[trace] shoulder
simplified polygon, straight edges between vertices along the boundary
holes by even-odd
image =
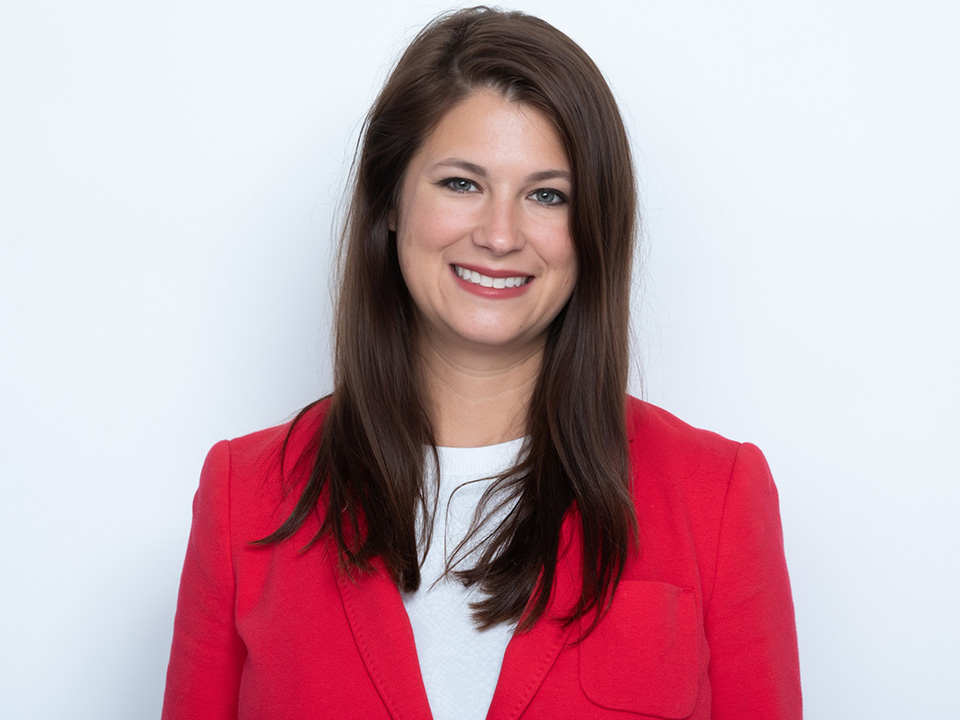
[[[642,460],[643,464],[670,468],[683,474],[697,470],[718,470],[723,467],[731,468],[741,448],[741,443],[730,440],[714,432],[697,428],[685,422],[663,409],[634,397],[628,396],[626,421],[631,459],[635,463]]]
[[[723,561],[736,570],[763,556],[773,562],[782,562],[782,542],[777,491],[764,456],[755,445],[730,440],[716,433],[693,427],[660,408],[630,397],[626,406],[633,495],[640,528],[644,567],[671,568],[666,581],[679,587],[698,587],[705,606],[710,606],[718,566]]]
[[[746,508],[761,506],[777,508],[776,491],[765,457],[755,445],[733,441],[713,432],[693,427],[663,409],[629,396],[627,404],[627,426],[634,495],[639,509],[655,500],[694,521],[694,527],[713,527],[720,519],[725,507],[729,510],[731,503],[740,503]]]
[[[312,462],[316,452],[316,443],[319,437],[319,432],[330,405],[330,398],[326,397],[308,405],[291,420],[285,423],[228,440],[232,470],[236,476],[248,473],[263,474],[267,466],[282,461],[286,468],[290,462]]]
[[[205,508],[201,513],[221,518],[219,522],[229,527],[235,542],[243,544],[266,536],[273,532],[291,512],[302,487],[311,473],[316,456],[321,428],[329,406],[329,399],[323,399],[308,406],[286,423],[217,443],[208,453],[201,475],[195,508]]]

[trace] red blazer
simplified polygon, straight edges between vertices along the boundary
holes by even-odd
[[[557,621],[580,591],[576,522],[564,524],[558,575],[548,613],[531,631],[515,635],[508,644],[488,719],[641,718],[740,720],[784,720],[802,717],[794,614],[784,556],[776,490],[761,451],[691,427],[656,407],[630,398],[628,420],[634,491],[642,551],[630,560],[607,615],[584,641],[575,644],[578,626],[564,627]],[[318,526],[313,519],[294,537],[278,545],[257,548],[248,543],[271,533],[289,513],[296,498],[282,496],[277,464],[287,425],[215,445],[207,458],[194,502],[194,518],[181,582],[163,712],[163,720],[424,719],[431,717],[411,629],[399,592],[383,570],[351,581],[337,570],[335,550],[326,541],[300,552]],[[297,425],[288,448],[288,460],[304,450],[328,406],[321,402]]]

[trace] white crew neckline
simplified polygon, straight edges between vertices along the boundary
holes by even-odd
[[[440,477],[444,479],[466,475],[479,476],[486,474],[499,474],[511,467],[516,461],[526,440],[525,436],[501,443],[478,447],[460,447],[438,446],[437,450],[440,463]]]

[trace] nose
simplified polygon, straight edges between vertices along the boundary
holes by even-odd
[[[473,234],[475,244],[486,249],[495,256],[504,255],[522,248],[525,242],[521,225],[520,210],[515,203],[508,198],[490,198],[484,205]]]

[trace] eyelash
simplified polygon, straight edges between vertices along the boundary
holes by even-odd
[[[448,187],[455,192],[462,194],[469,192],[476,187],[476,184],[469,180],[462,178],[455,177],[446,179],[441,182],[441,185]],[[469,185],[471,189],[466,189],[461,187],[457,187],[457,184],[465,183]]]
[[[541,204],[549,206],[563,205],[568,203],[568,198],[563,193],[551,188],[540,188],[531,193],[531,196],[536,196],[542,193],[549,193],[556,197],[554,202],[541,202],[537,200]]]
[[[477,186],[473,181],[463,178],[456,177],[443,180],[440,184],[459,194],[464,194],[473,191]],[[543,202],[536,200],[539,204],[547,206],[555,206],[567,204],[569,200],[564,194],[557,190],[550,188],[538,188],[528,195],[528,197],[534,197],[542,193],[549,193],[556,197],[554,202]],[[470,188],[457,187],[457,184],[466,183]]]

